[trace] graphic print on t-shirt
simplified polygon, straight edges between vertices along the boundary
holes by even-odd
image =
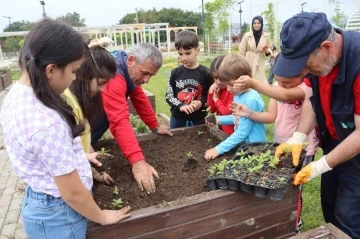
[[[294,105],[295,109],[300,109],[302,105],[302,101],[296,101],[288,102],[278,101],[278,103],[283,104]]]
[[[199,102],[202,98],[202,87],[196,80],[192,79],[188,79],[184,80],[180,80],[176,82],[176,87],[182,90],[178,93],[177,98],[180,102],[184,103],[189,104],[194,100],[199,100]]]

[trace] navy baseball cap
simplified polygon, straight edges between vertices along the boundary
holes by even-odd
[[[311,52],[318,48],[322,42],[326,40],[331,32],[332,28],[331,23],[327,20],[327,16],[323,13],[316,13],[304,12],[296,15],[286,21],[283,25],[280,35],[280,42],[281,52],[274,68],[274,74],[283,77],[293,77],[299,75],[304,68],[309,58]]]

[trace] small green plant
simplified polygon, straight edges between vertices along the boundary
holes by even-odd
[[[197,133],[199,136],[205,133],[203,132],[205,131],[198,130]]]
[[[215,176],[216,172],[217,174],[218,169],[217,164],[215,164],[211,166],[210,169],[207,170],[210,172],[210,176]]]
[[[209,139],[208,137],[207,142],[210,143],[211,141],[210,137]]]
[[[289,144],[288,146],[284,148],[284,151],[287,153],[291,153],[291,147]]]
[[[114,194],[118,195],[119,193],[118,188],[119,187],[115,186],[113,191],[113,195]]]
[[[269,159],[269,166],[275,168],[276,168],[276,164],[277,166],[280,160],[277,158],[273,156],[270,156]]]
[[[248,168],[248,172],[251,174],[261,171],[259,170],[264,166],[262,165],[257,165],[259,166],[255,166],[251,168]]]
[[[281,184],[282,183],[286,181],[287,180],[283,177],[279,177],[278,180]]]
[[[239,175],[239,171],[238,171],[234,169],[233,171],[233,175],[234,177],[238,177]]]
[[[133,127],[136,127],[138,123],[139,119],[138,116],[131,114],[130,115],[130,122]]]
[[[186,155],[188,159],[189,158],[190,158],[194,156],[190,150]]]
[[[106,154],[110,152],[110,150],[107,150],[103,147],[102,146],[100,153],[103,154],[101,155]]]
[[[113,199],[112,202],[112,206],[115,208],[121,208],[123,203],[121,198],[117,199]]]
[[[236,153],[236,155],[237,155],[241,157],[245,155],[245,153],[242,149],[241,151]]]
[[[136,132],[139,133],[147,133],[148,131],[148,129],[145,123],[141,121],[139,121],[137,126],[136,127]]]

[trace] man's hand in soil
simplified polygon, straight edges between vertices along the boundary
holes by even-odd
[[[247,76],[240,76],[235,82],[233,86],[233,90],[237,92],[240,92],[250,88],[253,88],[253,83],[254,79],[253,79],[249,76],[245,75]]]
[[[108,225],[116,223],[126,218],[130,217],[130,213],[127,213],[132,209],[130,208],[132,207],[128,206],[126,207],[125,207],[120,210],[102,210],[103,218],[102,222],[99,224],[104,225]]]
[[[294,132],[293,136],[288,140],[284,143],[280,144],[276,149],[275,153],[275,157],[276,157],[280,159],[280,156],[286,153],[292,153],[293,163],[294,167],[298,165],[303,146],[303,144],[307,136],[307,135],[304,134],[299,132]]]
[[[312,162],[306,166],[299,172],[295,175],[293,183],[295,185],[306,183],[313,179],[314,178],[328,171],[333,170],[329,166],[326,160],[326,155],[316,161]]]
[[[180,107],[180,111],[186,113],[186,114],[190,114],[194,112],[195,111],[194,106],[190,104],[191,105],[185,105]]]
[[[156,132],[156,133],[162,135],[166,135],[173,136],[173,134],[169,131],[169,127],[165,126],[159,126],[159,127]]]
[[[135,179],[141,191],[145,189],[148,194],[153,193],[155,193],[156,189],[154,180],[154,176],[158,178],[159,179],[158,173],[157,173],[155,169],[151,166],[144,160],[140,160],[132,165],[132,171]]]
[[[243,104],[239,104],[234,102],[230,105],[230,109],[233,113],[233,115],[237,116],[246,117],[248,116],[250,112],[249,108],[245,105]]]
[[[210,149],[206,151],[204,156],[205,160],[209,161],[210,160],[215,159],[218,155],[219,157],[219,154],[216,149],[217,148],[213,148],[211,149]]]
[[[193,100],[190,105],[192,105],[194,107],[194,111],[198,111],[202,106],[202,105],[201,101],[197,100]]]

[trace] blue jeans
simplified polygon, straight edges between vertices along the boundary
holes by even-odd
[[[187,120],[179,118],[177,118],[172,115],[171,114],[170,123],[170,129],[172,129],[184,127],[196,126],[197,125],[205,124],[205,119],[199,120]]]
[[[24,199],[22,206],[22,217],[25,231],[29,239],[48,239],[52,238],[61,239],[86,239],[86,233],[88,220],[70,207],[62,198],[58,198],[44,193],[39,193],[32,190],[31,187],[27,186]]]

